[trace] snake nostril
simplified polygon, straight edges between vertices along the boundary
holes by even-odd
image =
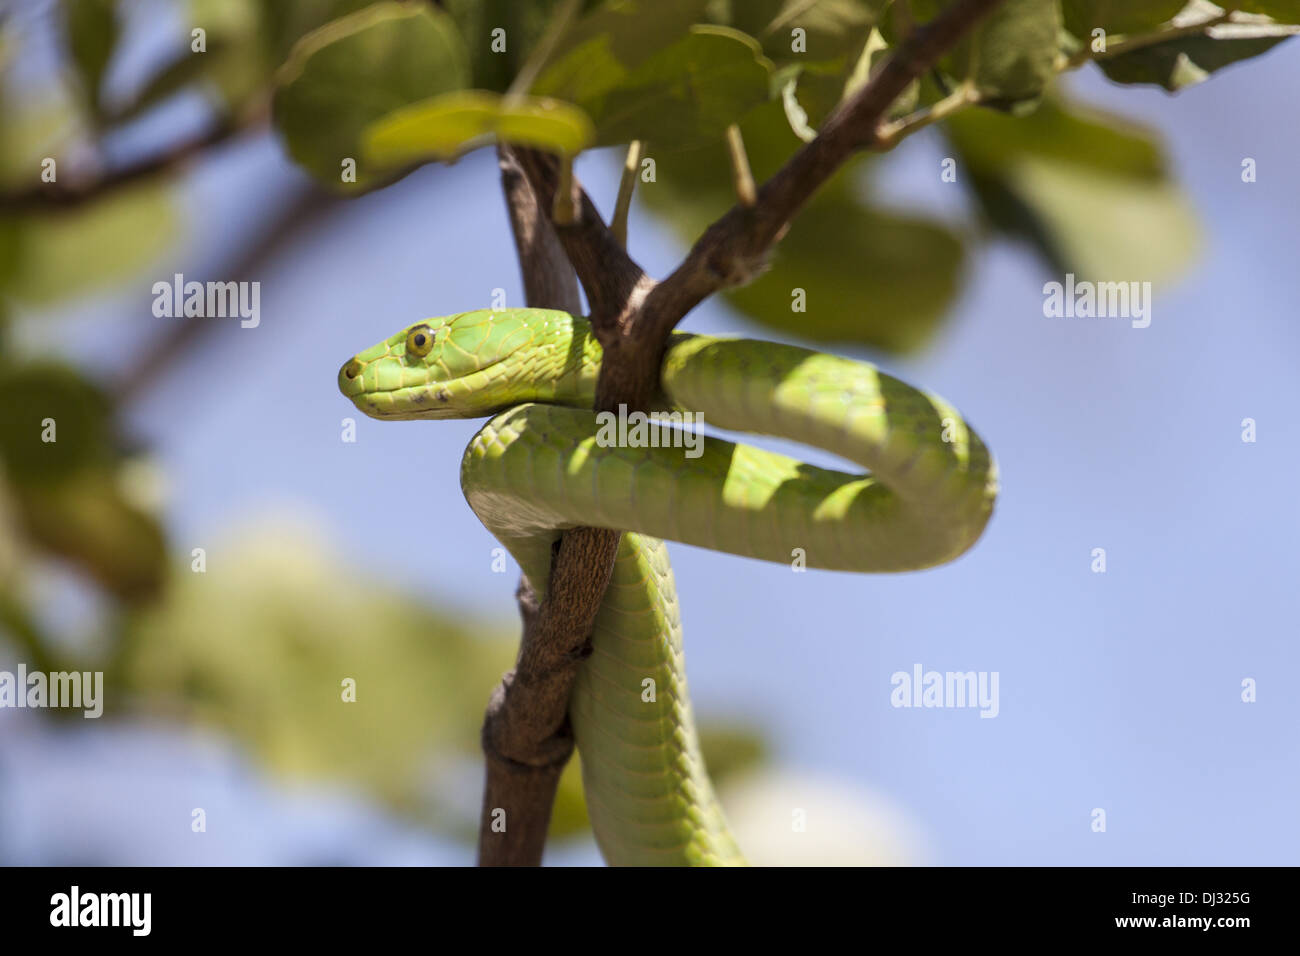
[[[344,366],[343,371],[344,376],[349,379],[355,378],[361,372],[361,364],[355,359],[350,361]]]

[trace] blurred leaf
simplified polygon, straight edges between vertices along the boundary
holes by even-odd
[[[455,21],[468,53],[473,87],[498,92],[506,91],[565,0],[534,0],[525,4],[515,0],[442,0],[441,5]],[[505,51],[493,50],[494,30],[504,31]],[[588,9],[599,6],[599,0],[584,0],[582,7]],[[671,16],[671,10],[665,9],[664,17]],[[660,4],[667,9],[671,4]]]
[[[311,525],[280,520],[242,528],[227,548],[219,542],[194,541],[206,549],[206,571],[194,573],[189,562],[175,573],[162,604],[137,619],[125,652],[125,681],[157,706],[184,707],[198,720],[234,733],[273,769],[288,776],[354,782],[399,809],[448,828],[476,825],[481,771],[479,729],[489,693],[512,662],[517,624],[476,620],[459,611],[437,612],[340,562]],[[343,680],[355,680],[356,702],[343,701]]]
[[[614,0],[603,4],[567,29],[545,61],[542,75],[551,74],[551,84],[563,77],[569,91],[588,96],[596,96],[618,85],[623,77],[654,55],[685,38],[690,27],[701,18],[705,0]]]
[[[106,465],[112,460],[114,444],[111,434],[111,407],[107,396],[78,370],[69,365],[48,361],[19,365],[5,364],[0,367],[0,461],[4,462],[6,476],[15,484],[41,484],[56,481],[93,465]],[[53,441],[42,440],[46,419],[53,421]]]
[[[1163,159],[1152,134],[1121,119],[1094,111],[1070,110],[1049,99],[1033,116],[1017,119],[975,111],[953,116],[943,129],[958,150],[968,175],[966,180],[995,229],[1031,240],[1055,272],[1072,272],[1084,279],[1110,280],[1127,275],[1154,281],[1167,277],[1184,267],[1196,249],[1196,221],[1183,195],[1165,176]]]
[[[407,106],[369,125],[363,134],[363,153],[368,163],[378,167],[396,167],[426,159],[450,160],[479,145],[495,139],[573,156],[590,144],[595,132],[589,119],[576,106],[555,100],[532,97],[508,98],[485,91],[456,91]]]
[[[1280,23],[1300,23],[1300,0],[1240,0],[1232,5],[1242,12],[1259,14],[1268,16]]]
[[[1092,30],[1099,28],[1109,34],[1143,34],[1153,32],[1174,17],[1186,4],[1186,0],[1062,0],[1062,9],[1065,28],[1086,44],[1090,42]]]
[[[156,519],[130,502],[123,494],[115,469],[99,467],[79,471],[74,475],[48,484],[14,485],[13,492],[23,530],[42,549],[79,567],[103,588],[124,601],[137,602],[155,598],[163,584],[167,561],[165,537]]]
[[[76,68],[87,107],[91,114],[97,116],[99,112],[103,76],[119,37],[119,26],[116,13],[116,0],[61,0],[65,43],[72,61]]]
[[[614,145],[636,139],[648,140],[661,147],[682,147],[722,137],[725,127],[768,98],[770,66],[755,40],[728,27],[694,26],[687,35],[628,69],[609,36],[597,36],[542,73],[534,87],[535,93],[576,102],[592,118],[597,130],[596,145]]]
[[[731,5],[729,24],[759,40],[765,54],[776,63],[794,62],[803,64],[841,61],[847,56],[855,56],[886,3],[882,0],[745,0]],[[792,31],[797,28],[803,31],[804,50],[795,52]]]
[[[1212,73],[1233,63],[1265,53],[1284,40],[1300,32],[1300,25],[1261,22],[1232,22],[1210,27],[1201,35],[1179,37],[1096,61],[1109,79],[1123,84],[1157,84],[1171,92],[1202,82]]]
[[[261,31],[267,50],[275,64],[283,62],[296,42],[310,32],[328,23],[374,5],[374,0],[284,0],[256,0]]]
[[[775,253],[770,271],[751,284],[728,293],[727,298],[748,316],[763,325],[816,342],[865,344],[891,352],[909,352],[928,344],[958,290],[963,254],[962,242],[941,223],[857,205],[845,194],[838,202],[828,198],[813,203],[800,215]],[[792,311],[794,289],[805,289],[807,313]]]
[[[153,263],[174,240],[177,229],[176,213],[167,184],[151,183],[118,191],[85,205],[17,218],[7,229],[17,230],[17,254],[9,281],[0,285],[0,290],[22,301],[38,305],[68,298],[125,279]]]
[[[171,97],[218,72],[227,59],[239,55],[226,36],[218,34],[206,42],[206,52],[198,53],[186,48],[154,73],[129,100],[113,109],[109,118],[114,123],[123,123],[135,118]]]
[[[199,27],[205,30],[209,53],[193,53],[197,57],[212,57],[204,62],[206,78],[219,93],[227,111],[236,112],[246,103],[261,95],[270,84],[273,71],[281,61],[270,48],[273,44],[263,26],[261,0],[191,0],[182,39],[187,51],[192,49],[192,28]]]
[[[921,346],[937,328],[957,290],[963,256],[962,241],[939,222],[865,206],[855,190],[854,176],[861,162],[844,169],[815,195],[773,254],[770,270],[750,285],[724,293],[729,301],[755,323],[814,341],[863,344],[901,352]],[[726,151],[720,145],[656,157],[658,182],[639,185],[638,195],[667,220],[688,243],[735,202]],[[769,103],[748,115],[740,125],[755,177],[761,181],[772,174],[800,145],[785,120],[780,103]],[[792,311],[794,289],[804,289],[807,312]]]
[[[468,67],[462,42],[449,16],[429,6],[382,2],[325,25],[300,40],[277,77],[273,119],[292,157],[324,184],[345,191],[358,191],[381,184],[390,171],[374,171],[358,163],[355,184],[341,181],[342,161],[361,158],[361,135],[368,124],[400,108],[464,86],[468,79]]]
[[[1032,110],[1055,74],[1061,24],[1061,12],[1058,0],[1007,0],[989,15],[941,61],[942,70],[957,84],[969,80],[980,94],[982,106],[1022,113]],[[912,9],[917,22],[929,22],[954,0],[912,0]]]

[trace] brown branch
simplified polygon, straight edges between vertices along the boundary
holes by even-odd
[[[619,403],[645,411],[658,395],[661,356],[671,330],[703,298],[729,285],[746,282],[758,272],[770,250],[808,199],[855,151],[878,144],[881,121],[895,99],[1000,0],[960,0],[927,25],[912,32],[877,75],[829,117],[821,132],[758,190],[754,204],[738,204],[707,230],[678,269],[659,285],[646,276],[607,227],[576,179],[570,185],[574,220],[558,226],[551,219],[561,172],[555,158],[531,149],[516,149],[517,166],[503,150],[503,181],[531,305],[576,306],[571,274],[548,245],[559,241],[586,294],[595,335],[604,349],[596,398],[596,410],[614,410]],[[506,675],[489,705],[482,736],[488,766],[478,849],[481,864],[539,864],[556,785],[573,748],[566,717],[569,694],[609,577],[619,538],[618,532],[584,528],[564,533],[555,551],[547,598],[539,604],[521,584],[519,599],[525,632],[515,670]],[[503,809],[505,832],[493,831]]]
[[[523,634],[515,668],[505,675],[489,701],[481,734],[486,770],[479,839],[479,865],[540,865],[558,780],[575,747],[567,719],[568,702],[579,664],[589,650],[590,631],[609,579],[620,536],[617,531],[581,528],[564,532],[556,546],[547,595],[541,602],[522,579],[517,595],[523,620]],[[553,205],[539,201],[510,149],[499,149],[502,180],[529,306],[581,312],[574,272],[546,213]]]
[[[752,208],[739,203],[706,230],[682,264],[669,276],[650,291],[642,310],[644,318],[631,330],[636,340],[647,348],[662,348],[671,329],[704,298],[726,287],[743,284],[761,272],[769,252],[807,201],[856,151],[877,145],[879,126],[893,102],[1002,0],[966,0],[952,5],[932,21],[912,31],[877,74],[850,99],[833,111],[816,137],[800,149],[760,190]]]
[[[576,217],[572,223],[552,226],[577,274],[587,298],[593,329],[598,341],[605,346],[622,332],[627,310],[637,286],[646,279],[644,271],[633,261],[615,235],[606,225],[575,176],[572,181]],[[548,211],[553,209],[560,178],[560,164],[554,156],[534,149],[516,148],[516,155],[541,208]]]
[[[210,148],[263,125],[267,115],[265,109],[256,109],[240,119],[224,117],[194,136],[171,145],[152,155],[88,181],[64,185],[59,183],[40,183],[14,192],[0,193],[0,213],[30,213],[75,208],[158,175],[177,171]]]

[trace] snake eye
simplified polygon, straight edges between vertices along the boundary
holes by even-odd
[[[428,326],[422,325],[411,329],[407,336],[405,345],[406,353],[416,357],[424,357],[431,351],[434,340],[434,333]]]

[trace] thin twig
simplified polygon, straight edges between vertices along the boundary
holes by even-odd
[[[262,126],[266,114],[258,111],[239,121],[228,118],[221,119],[199,134],[169,146],[157,153],[83,183],[40,183],[11,193],[0,193],[0,213],[26,213],[75,208],[156,176],[177,171],[209,149]]]
[[[621,177],[615,208],[610,225],[610,230],[625,249],[627,244],[627,233],[630,208],[641,161],[642,145],[641,140],[633,140],[629,145]]]

